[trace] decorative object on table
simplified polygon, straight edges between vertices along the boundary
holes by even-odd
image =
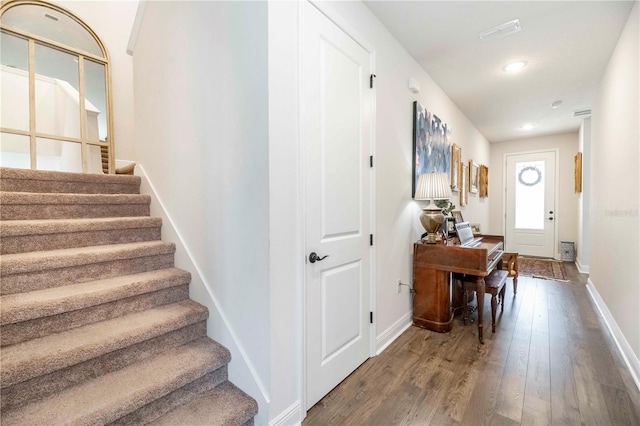
[[[582,193],[582,153],[578,152],[574,158],[574,193]]]
[[[472,193],[478,193],[478,179],[479,181],[478,165],[471,160],[469,162],[469,192]]]
[[[518,275],[551,280],[562,282],[571,282],[566,278],[566,274],[564,270],[563,262],[550,259],[523,257],[522,256],[518,258]]]
[[[469,173],[467,164],[463,162],[460,166],[461,168],[460,176],[461,178],[460,182],[461,186],[460,197],[460,205],[465,207],[468,203],[468,192],[469,194],[468,177]]]
[[[479,170],[479,196],[482,198],[488,197],[488,167],[484,165],[480,165]]]
[[[455,223],[460,223],[464,222],[464,220],[461,212],[459,211],[452,211],[452,216],[454,219]]]
[[[434,114],[428,111],[419,103],[416,100],[413,105],[414,114],[413,121],[413,166],[412,195],[415,199],[419,175],[434,172],[447,174],[448,186],[451,172],[451,148],[449,140],[451,129]]]
[[[443,218],[445,219],[442,225],[442,231],[446,236],[447,238],[451,238],[455,236],[456,236],[455,221],[456,220],[452,217],[447,217]]]
[[[448,200],[452,197],[449,181],[449,176],[445,173],[426,173],[419,176],[415,196],[415,200]],[[444,216],[442,213],[442,209],[435,204],[429,203],[424,209],[419,219],[427,232],[427,236],[424,240],[426,243],[433,244],[439,240],[437,233],[441,226],[444,220]]]
[[[461,148],[454,143],[451,147],[451,188],[453,192],[460,192],[460,172],[459,174],[461,159]]]
[[[481,227],[480,223],[471,223],[470,226],[472,231],[474,235],[480,235],[482,234]]]

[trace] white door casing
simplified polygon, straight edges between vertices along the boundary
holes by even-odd
[[[556,254],[557,238],[556,183],[556,167],[557,151],[552,151],[511,154],[506,155],[505,174],[506,191],[505,202],[506,207],[505,216],[505,242],[506,250],[524,255],[553,258]]]
[[[310,4],[304,2],[303,13],[302,89],[305,197],[305,244],[307,260],[305,282],[305,355],[306,410],[311,407],[370,356],[371,326],[369,319],[371,283],[370,212],[371,173],[369,167],[371,144],[372,96],[369,86],[370,66],[370,53]],[[307,257],[313,252],[325,259],[311,263]]]

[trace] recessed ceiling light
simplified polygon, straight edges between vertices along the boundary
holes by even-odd
[[[556,100],[558,101],[554,101],[551,105],[551,108],[556,109],[562,104],[562,101],[560,100]]]
[[[535,126],[535,124],[531,123],[526,123],[521,126],[522,131],[523,130],[530,130],[534,128]]]
[[[524,68],[527,64],[527,62],[525,61],[518,61],[507,64],[503,69],[507,72],[511,72],[510,73],[519,71]]]

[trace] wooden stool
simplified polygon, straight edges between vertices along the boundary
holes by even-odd
[[[514,297],[517,293],[518,269],[518,253],[512,253],[504,252],[503,255],[502,270],[508,271],[508,277],[513,279],[513,283]]]
[[[497,305],[497,297],[500,296],[501,308],[502,311],[504,307],[505,284],[508,276],[508,272],[503,270],[494,270],[493,272],[484,278],[485,286],[485,294],[491,294],[492,332],[495,333],[495,329]],[[467,297],[469,291],[477,291],[477,281],[478,277],[474,276],[467,276],[463,283],[463,322],[466,326],[467,314],[468,316]],[[483,343],[483,338],[481,334],[482,325],[478,323],[479,329],[479,338],[481,343]]]

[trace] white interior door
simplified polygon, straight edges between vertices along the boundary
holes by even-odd
[[[369,160],[371,141],[371,91],[369,87],[370,54],[314,7],[305,2],[303,33],[303,133],[305,146],[306,250],[306,409],[311,407],[369,357],[371,326],[369,319],[370,305],[370,175]],[[311,252],[326,258],[311,263],[309,257]]]
[[[555,253],[556,241],[556,212],[555,199],[556,177],[556,151],[551,151],[544,152],[506,155],[506,222],[505,245],[507,251],[517,252],[524,255],[554,258]]]

